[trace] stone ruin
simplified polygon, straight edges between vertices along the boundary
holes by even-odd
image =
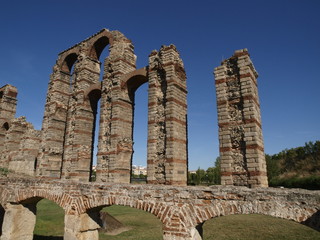
[[[147,153],[147,184],[187,185],[187,101],[186,76],[183,63],[175,46],[162,46],[159,51],[152,51],[149,57],[149,66],[136,70],[136,59],[131,42],[121,32],[104,29],[99,32],[59,54],[51,75],[46,99],[44,117],[41,131],[36,130],[24,117],[14,118],[17,104],[17,89],[9,84],[0,88],[0,167],[40,178],[53,179],[70,179],[83,182],[90,181],[92,176],[93,153],[96,125],[97,111],[100,107],[96,177],[97,182],[122,183],[130,183],[133,151],[133,121],[135,101],[135,91],[144,83],[148,83],[148,130]],[[215,79],[217,96],[222,185],[235,185],[253,187],[268,187],[261,126],[260,109],[257,88],[257,74],[249,57],[248,50],[236,51],[232,57],[224,61],[221,66],[215,69]],[[109,54],[102,67],[99,59],[102,51],[109,44]],[[100,82],[100,71],[103,76]]]

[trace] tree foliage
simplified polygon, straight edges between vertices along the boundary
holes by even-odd
[[[311,189],[320,189],[320,141],[310,142],[305,143],[305,146],[296,148],[286,149],[277,154],[271,155],[266,155],[266,159],[268,176],[270,186],[274,186],[295,187]]]
[[[196,172],[194,173],[188,173],[188,185],[215,185],[220,184],[220,160],[219,156],[216,160],[215,165],[214,167],[210,167],[206,170],[198,168]]]

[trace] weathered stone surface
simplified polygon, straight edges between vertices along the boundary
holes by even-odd
[[[36,210],[35,205],[23,206],[25,205],[14,203],[7,203],[5,206],[5,213],[3,222],[1,240],[33,240],[33,232],[35,224],[36,219],[35,212]]]
[[[150,66],[137,70],[133,44],[121,32],[104,29],[96,34],[60,53],[50,77],[41,132],[33,130],[33,127],[22,118],[14,119],[17,89],[7,84],[0,89],[1,97],[0,142],[1,166],[17,172],[25,171],[30,175],[36,175],[41,178],[60,179],[71,179],[84,182],[91,181],[93,160],[93,145],[98,145],[96,176],[97,181],[103,182],[130,183],[133,149],[133,123],[135,91],[143,84],[147,83],[149,87],[148,122],[148,183],[175,185],[186,185],[187,179],[187,130],[186,77],[182,61],[174,45],[160,47],[160,52],[150,54]],[[105,59],[103,69],[100,69],[100,54],[109,44],[109,56]],[[100,108],[99,133],[97,133],[96,121],[98,108]],[[98,143],[94,143],[95,134],[99,134]],[[102,82],[99,81],[101,71]]]
[[[221,183],[224,185],[232,185],[254,187],[267,187],[268,185],[264,152],[264,146],[261,125],[260,107],[257,86],[257,79],[258,75],[250,59],[247,49],[235,51],[232,57],[222,62],[220,67],[214,69],[218,111],[219,138],[220,148],[221,170]]]
[[[287,219],[306,224],[320,231],[320,221],[319,217],[320,205],[320,191],[312,191],[297,189],[258,188],[250,189],[245,187],[227,186],[193,187],[154,185],[138,185],[106,183],[79,183],[66,180],[60,181],[33,179],[21,179],[1,178],[0,183],[0,203],[7,212],[8,203],[17,204],[21,207],[20,202],[26,202],[39,201],[39,198],[45,198],[55,202],[65,210],[65,235],[72,239],[82,239],[89,234],[92,240],[96,239],[97,230],[101,225],[99,214],[101,207],[112,205],[128,206],[146,211],[158,217],[163,224],[164,239],[192,239],[199,236],[194,230],[198,225],[212,218],[234,214],[262,214]],[[3,224],[10,224],[6,219]],[[4,229],[9,227],[4,225]]]

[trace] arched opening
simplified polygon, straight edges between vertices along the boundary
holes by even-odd
[[[9,130],[9,126],[8,122],[5,122],[2,127],[5,131],[8,131]]]
[[[134,151],[132,155],[131,164],[131,183],[146,183],[147,173],[147,146],[148,124],[148,84],[143,84],[147,82],[147,77],[144,75],[135,75],[127,81],[127,86],[129,98],[132,103],[132,139],[134,144],[133,147]]]
[[[0,91],[0,99],[4,98],[3,97],[3,91]]]
[[[95,157],[97,153],[97,148],[99,132],[100,109],[100,106],[99,101],[101,97],[101,91],[100,89],[96,89],[91,91],[88,95],[92,112],[93,117],[92,134],[91,143],[92,141],[91,150],[90,170],[90,174],[89,181],[95,181],[96,179],[95,171],[96,159]]]
[[[64,210],[54,202],[46,199],[40,199],[36,205],[36,222],[34,230],[34,240],[63,240],[64,230]]]
[[[72,73],[72,69],[74,65],[74,64],[77,60],[78,56],[76,53],[72,53],[68,55],[63,62],[61,67],[61,71],[63,71],[65,73],[70,74]]]
[[[101,221],[102,227],[99,231],[99,240],[121,239],[142,240],[158,240],[163,239],[162,223],[157,217],[150,213],[145,211],[133,208],[127,206],[111,205],[113,206],[104,207],[100,212]]]
[[[105,48],[109,43],[109,38],[105,36],[104,36],[100,38],[94,43],[92,48],[89,54],[90,57],[94,59],[99,60],[102,53]],[[103,57],[102,59],[104,59]]]
[[[2,206],[1,204],[0,207],[0,237],[2,234],[2,228],[4,217],[5,211],[3,207]]]
[[[258,239],[262,240],[277,239],[293,239],[298,240],[303,239],[307,240],[316,239],[320,239],[320,232],[319,232],[296,222],[269,216],[256,214],[250,214],[248,215],[231,215],[214,218],[207,221],[203,224],[203,239],[213,239],[217,240],[224,239],[239,239],[254,240]]]

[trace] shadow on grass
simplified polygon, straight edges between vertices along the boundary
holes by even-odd
[[[34,235],[33,240],[63,240],[63,236],[48,236]]]

